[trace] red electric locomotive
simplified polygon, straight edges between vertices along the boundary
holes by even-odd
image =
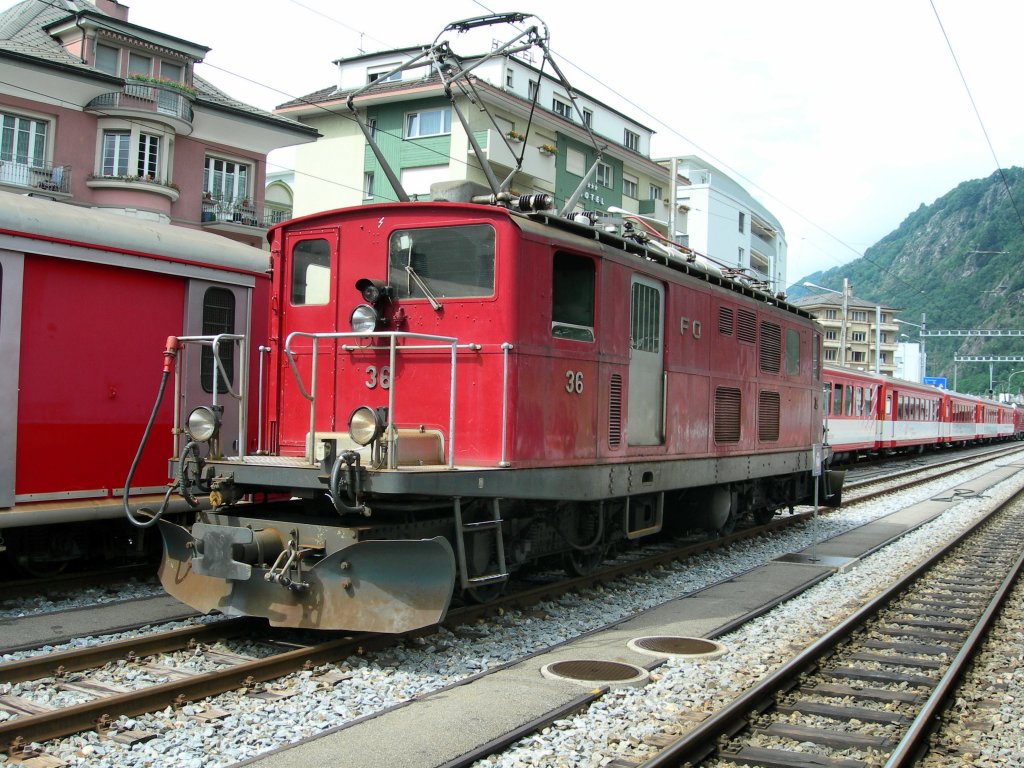
[[[211,504],[191,528],[160,520],[166,550],[160,576],[168,592],[200,610],[266,617],[274,625],[397,632],[436,623],[445,614],[455,588],[478,600],[497,593],[515,569],[556,559],[577,572],[595,567],[615,544],[673,528],[729,529],[742,513],[767,518],[779,509],[820,497],[837,503],[839,476],[820,475],[813,446],[822,441],[820,335],[811,316],[747,282],[729,279],[690,252],[659,239],[627,219],[580,212],[575,205],[604,151],[594,142],[595,164],[558,213],[547,194],[515,194],[510,186],[518,168],[502,181],[477,147],[489,189],[468,182],[437,185],[431,202],[410,202],[356,101],[392,78],[390,73],[348,97],[349,108],[401,201],[321,213],[281,224],[270,231],[273,270],[266,454],[235,453],[219,436],[222,408],[202,405],[187,418],[188,441],[174,462],[177,484],[187,498],[207,494]],[[425,66],[443,81],[464,126],[469,124],[455,95],[477,87],[469,74],[481,61],[458,59],[443,42],[418,52],[408,67]],[[514,40],[483,58],[538,45],[543,56],[550,49],[538,26],[518,28]],[[509,13],[450,24],[457,31],[529,17]]]
[[[248,337],[256,346],[265,340],[268,255],[263,251],[195,230],[96,212],[57,202],[0,192],[0,550],[31,574],[51,573],[86,555],[138,558],[143,555],[141,532],[117,520],[89,527],[91,521],[122,517],[125,506],[125,472],[151,410],[147,382],[155,379],[148,352],[172,331],[177,335],[222,333]],[[133,505],[158,502],[166,489],[166,458],[173,445],[167,437],[140,457],[128,493]],[[182,361],[181,395],[196,400],[210,392],[213,354],[194,346]],[[229,350],[225,340],[222,361],[233,378],[240,378],[248,349]],[[177,421],[170,397],[154,418],[162,436]],[[224,444],[237,440],[239,426],[235,412],[226,416]],[[180,501],[171,510],[186,511]]]
[[[611,544],[675,527],[727,528],[743,512],[762,517],[814,497],[812,444],[821,441],[819,334],[811,317],[783,302],[626,238],[550,214],[471,204],[434,202],[383,204],[335,211],[286,222],[271,231],[273,274],[267,455],[228,456],[217,440],[220,410],[201,406],[189,416],[180,475],[187,494],[207,491],[214,506],[190,530],[162,520],[166,551],[161,575],[167,591],[198,609],[264,616],[276,625],[396,631],[434,623],[444,615],[455,583],[478,595],[503,584],[511,570],[558,554],[580,571],[600,561]]]

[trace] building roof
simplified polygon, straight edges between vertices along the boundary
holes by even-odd
[[[326,112],[345,117],[350,116],[347,111],[341,112],[336,108],[323,105],[345,102],[350,94],[363,89],[340,90],[336,85],[301,96],[279,105],[274,109],[279,110],[321,106]],[[440,75],[435,72],[417,80],[398,80],[391,82],[375,83],[372,89],[362,95],[378,99],[389,94],[400,94],[407,91],[437,89],[437,96],[444,96],[443,85]],[[490,91],[495,97],[509,99],[529,108],[532,102],[511,91],[498,87],[489,81],[470,75],[476,87]],[[634,157],[632,162],[648,164],[652,170],[664,171],[665,169],[648,156],[626,147],[622,142],[594,132],[604,141],[614,144],[616,150]],[[538,102],[537,109],[548,118],[580,131],[586,130],[579,122],[569,120],[550,109],[543,107]],[[602,105],[610,111],[622,115],[606,105]],[[624,117],[637,125],[642,125],[631,118]],[[574,95],[585,95],[574,89]]]
[[[122,79],[96,70],[68,52],[46,29],[87,16],[93,24],[109,26],[112,33],[126,34],[169,48],[200,62],[209,48],[117,19],[102,12],[92,3],[85,0],[23,0],[0,13],[0,58],[13,58],[43,66],[56,66],[93,79],[123,83]],[[317,132],[308,126],[292,119],[266,111],[234,99],[199,76],[192,75],[197,104],[230,112],[309,136],[318,136]]]
[[[790,300],[791,304],[807,309],[820,306],[835,307],[841,307],[844,299],[841,295],[829,293],[810,295]],[[876,302],[860,299],[851,295],[848,300],[847,306],[851,309],[873,309],[878,306],[887,311],[897,311],[901,308],[882,305]]]
[[[315,104],[320,102],[346,98],[351,91],[341,91],[336,86],[319,90],[277,106],[278,110],[290,107]],[[427,46],[414,46],[337,59],[331,63],[339,65],[382,57],[387,58],[397,55],[404,55],[406,61],[412,58],[412,54],[421,53]],[[391,91],[411,87],[414,83],[418,86],[435,82],[441,84],[440,78],[435,72],[422,79],[415,81],[399,81],[377,84],[373,91],[374,95]],[[620,117],[653,134],[655,130],[622,112],[573,86],[572,94],[601,105],[603,109]],[[515,57],[511,57],[515,63],[549,79],[549,75],[530,63]],[[477,83],[485,83],[504,93],[526,103],[530,102],[483,79],[474,78]],[[482,58],[484,53],[471,56],[459,56],[462,61],[471,61]],[[557,113],[538,104],[538,108],[551,115],[558,116]]]

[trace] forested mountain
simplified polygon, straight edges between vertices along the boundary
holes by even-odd
[[[1024,329],[1024,221],[1024,168],[1014,167],[986,178],[964,182],[930,205],[921,205],[894,231],[865,251],[864,257],[828,271],[814,273],[798,280],[789,293],[792,299],[805,294],[807,289],[798,287],[806,280],[834,289],[841,289],[844,276],[850,281],[853,296],[899,309],[898,317],[919,324],[923,311],[928,330],[975,329]],[[928,376],[946,376],[952,387],[954,375],[953,355],[1024,355],[1024,337],[1000,339],[969,337],[939,339],[927,338]],[[959,391],[981,393],[989,387],[988,363],[960,363],[957,373]],[[1010,372],[1024,369],[1024,363],[995,363],[996,390],[1004,389]],[[1012,381],[1014,392],[1024,383],[1024,371]]]

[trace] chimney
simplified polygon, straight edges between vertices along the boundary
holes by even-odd
[[[127,22],[128,18],[129,7],[121,4],[116,0],[94,0],[96,6],[99,11],[119,20]]]

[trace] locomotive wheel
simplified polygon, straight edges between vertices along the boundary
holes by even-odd
[[[767,524],[769,522],[775,517],[776,510],[772,509],[758,509],[753,514],[754,520],[756,524],[761,525]]]
[[[565,569],[569,574],[579,576],[586,576],[594,573],[605,559],[607,552],[607,547],[603,544],[587,550],[579,550],[573,549],[565,553]]]
[[[738,520],[738,516],[735,511],[735,509],[730,509],[727,517],[718,530],[719,535],[726,536],[735,532]]]
[[[466,599],[472,602],[480,604],[485,604],[499,598],[504,592],[507,585],[507,581],[478,587],[472,587],[465,590],[464,593]]]
[[[28,528],[6,530],[7,558],[15,569],[32,578],[51,578],[64,572],[73,561],[80,558],[82,554],[74,543],[75,539],[67,534],[58,537],[53,530]]]

